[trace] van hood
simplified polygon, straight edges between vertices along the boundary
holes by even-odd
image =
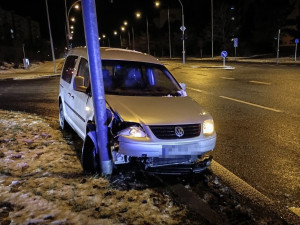
[[[123,121],[131,122],[135,122],[148,125],[158,125],[181,124],[190,124],[201,123],[205,118],[210,117],[201,107],[198,103],[189,97],[159,97],[130,96],[106,95],[106,100],[109,105],[113,111],[119,115]]]

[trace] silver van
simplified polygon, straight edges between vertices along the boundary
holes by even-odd
[[[201,106],[194,100],[187,96],[184,84],[179,84],[165,66],[152,56],[140,52],[122,49],[110,48],[101,48],[102,70],[108,121],[107,120],[109,145],[107,149],[114,166],[131,163],[139,163],[145,170],[155,173],[171,174],[196,173],[201,172],[209,166],[212,158],[210,152],[214,149],[216,142],[216,136],[213,119],[209,113],[203,110]],[[67,122],[84,141],[81,160],[84,171],[95,173],[100,170],[97,147],[88,132],[95,132],[93,99],[92,100],[87,52],[86,47],[72,49],[67,55],[61,75],[59,93],[59,119],[61,128],[64,129]]]

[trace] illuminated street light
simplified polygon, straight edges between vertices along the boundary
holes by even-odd
[[[167,16],[168,14],[167,18],[168,16],[168,29],[169,39],[168,37],[169,41],[169,53],[170,57],[169,55],[170,59],[172,57],[171,48],[171,34],[170,29],[171,31],[170,26],[170,11],[168,6]],[[160,8],[161,4],[161,2],[157,0],[157,1],[154,2],[154,4],[156,8]]]
[[[125,31],[125,27],[123,26],[121,26],[121,31]]]
[[[148,54],[150,54],[150,50],[149,39],[149,28],[148,19],[146,16],[146,24],[147,38],[148,52]],[[136,12],[136,16],[139,20],[141,17],[141,13],[140,12]]]
[[[121,32],[119,38],[120,36],[120,46],[122,49],[122,41]],[[117,33],[119,32],[115,31],[112,33],[116,36],[119,34]]]
[[[140,12],[136,12],[136,17],[139,19],[141,17],[141,13]]]
[[[126,21],[125,20],[123,24],[126,26],[128,25],[128,22]]]
[[[156,1],[154,2],[155,6],[156,7],[160,7],[160,1]]]
[[[69,40],[72,40],[72,33],[70,31],[69,15],[72,8],[75,7],[73,8],[78,9],[80,8],[78,2],[82,1],[80,0],[78,0],[73,3],[69,9],[68,11],[67,9],[67,5],[66,0],[65,1],[65,8],[66,24],[66,30],[67,28],[66,32],[67,48],[69,48]],[[70,20],[73,22],[75,21],[75,19],[73,16]]]

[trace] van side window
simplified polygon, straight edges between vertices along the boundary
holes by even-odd
[[[88,87],[89,83],[89,68],[88,61],[86,59],[82,58],[80,62],[77,75],[80,76],[84,77],[84,86],[87,87]]]
[[[69,83],[71,83],[72,78],[74,71],[74,67],[75,67],[78,56],[68,56],[65,62],[64,67],[62,74],[62,79]]]

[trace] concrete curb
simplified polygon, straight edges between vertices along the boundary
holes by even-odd
[[[251,201],[254,204],[265,208],[271,211],[275,211],[289,223],[291,224],[300,225],[298,208],[288,210],[279,206],[273,201],[263,194],[254,188],[221,165],[213,160],[211,166],[211,171],[227,185],[239,194],[245,197]]]

